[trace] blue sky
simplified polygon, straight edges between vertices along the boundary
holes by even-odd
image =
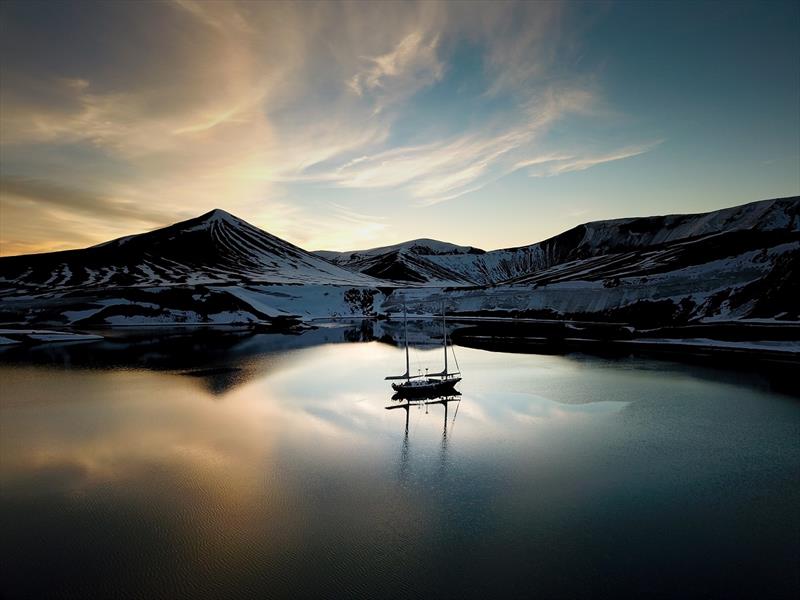
[[[585,221],[626,216],[705,211],[760,199],[800,194],[800,7],[796,2],[420,3],[271,3],[176,0],[167,3],[2,3],[0,114],[0,252],[8,254],[80,247],[174,222],[219,206],[307,249],[354,249],[429,237],[491,249],[536,242]]]

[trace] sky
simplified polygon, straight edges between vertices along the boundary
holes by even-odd
[[[308,250],[352,250],[426,237],[490,249],[530,244],[587,221],[622,217],[705,211],[762,199],[800,194],[800,5],[796,2],[298,2],[294,3],[174,0],[159,2],[4,2],[0,3],[0,255],[78,248],[157,228],[219,207]]]

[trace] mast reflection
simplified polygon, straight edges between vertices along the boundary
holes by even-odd
[[[408,437],[410,408],[413,406],[425,406],[427,414],[427,408],[432,405],[441,404],[444,408],[443,438],[446,438],[447,433],[448,411],[448,405],[452,402],[460,402],[461,393],[457,391],[452,391],[445,395],[438,395],[434,394],[410,399],[406,398],[399,394],[395,394],[390,398],[397,403],[384,407],[388,410],[405,409],[405,435]]]
[[[444,476],[447,464],[449,404],[456,401],[456,407],[452,418],[451,431],[460,406],[460,392],[453,391],[447,395],[431,395],[427,397],[408,399],[396,393],[391,399],[397,403],[384,407],[388,410],[404,409],[405,413],[405,420],[404,433],[400,455],[399,476],[402,485],[407,484],[409,463],[409,430],[410,412],[412,405],[421,410],[424,405],[426,415],[430,406],[439,404],[444,407],[444,416],[439,463],[440,476]]]

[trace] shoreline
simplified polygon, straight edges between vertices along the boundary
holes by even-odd
[[[710,356],[735,359],[743,358],[766,362],[800,364],[800,324],[792,322],[716,322],[657,327],[612,322],[535,319],[518,319],[479,317],[460,317],[455,315],[449,320],[451,340],[458,345],[502,352],[526,353],[601,352],[641,352],[671,356],[680,355],[698,357]],[[281,327],[266,323],[221,324],[217,323],[169,323],[127,324],[119,326],[76,328],[67,326],[40,328],[4,325],[0,330],[4,337],[12,336],[15,342],[34,345],[83,341],[88,342],[138,333],[178,331],[277,333],[298,334],[314,329],[362,323],[368,321],[383,322],[396,320],[379,316],[349,319],[345,317],[315,319],[298,329]],[[412,315],[408,320],[417,322],[431,320],[429,315]]]

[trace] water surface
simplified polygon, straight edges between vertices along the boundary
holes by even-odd
[[[239,598],[250,597],[609,597],[634,594],[651,596],[790,597],[798,591],[800,550],[800,402],[772,390],[758,376],[638,359],[503,354],[456,348],[464,377],[457,402],[396,409],[383,375],[403,371],[402,349],[380,342],[332,343],[361,339],[358,331],[332,328],[297,336],[195,334],[166,342],[156,336],[139,340],[0,353],[0,511],[3,597]],[[413,351],[411,365],[441,369],[440,349]]]

